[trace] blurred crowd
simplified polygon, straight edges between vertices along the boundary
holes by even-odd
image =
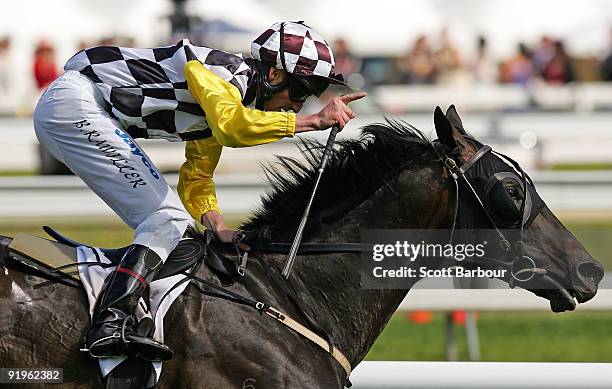
[[[431,37],[423,34],[416,37],[404,55],[397,57],[361,57],[355,56],[346,40],[339,38],[333,42],[338,72],[342,73],[352,86],[359,88],[380,84],[431,84],[450,85],[493,84],[497,83],[527,85],[536,79],[550,84],[565,84],[575,81],[612,81],[612,31],[610,46],[605,54],[600,57],[578,58],[567,52],[564,41],[545,35],[535,44],[518,43],[514,54],[501,60],[491,55],[489,41],[483,36],[477,37],[469,54],[460,51],[447,29]],[[58,63],[54,45],[46,40],[40,40],[32,52],[31,71],[31,83],[36,90],[33,94],[38,96],[61,72],[63,63]],[[11,51],[14,50],[10,36],[0,36],[0,112],[3,108],[1,102],[10,100],[15,82],[11,76]],[[74,51],[97,45],[117,45],[131,47],[136,46],[134,39],[127,37],[109,37],[93,41],[80,41]]]
[[[32,52],[31,66],[28,70],[31,79],[25,84],[29,85],[24,92],[23,80],[16,80],[13,59],[13,43],[10,36],[0,36],[0,114],[17,112],[29,113],[38,98],[51,82],[62,73],[63,61],[58,62],[55,45],[48,40],[42,39],[37,42]],[[82,41],[78,43],[75,52],[82,49],[98,45],[106,45],[135,46],[134,39],[126,37],[107,37],[92,42]],[[18,96],[23,93],[26,96]]]
[[[462,84],[515,84],[526,85],[535,80],[540,80],[549,84],[561,85],[576,81],[612,81],[612,41],[605,55],[601,57],[572,57],[567,51],[563,40],[544,35],[536,45],[529,45],[523,42],[518,42],[514,54],[501,60],[495,58],[491,55],[488,39],[483,36],[477,37],[472,54],[468,55],[460,51],[447,30],[443,30],[435,39],[424,34],[417,36],[405,54],[398,58],[359,58],[352,54],[344,39],[337,39],[334,44],[339,69],[347,79],[358,73],[368,84],[439,84],[443,85]]]

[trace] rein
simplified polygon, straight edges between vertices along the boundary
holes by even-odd
[[[318,255],[336,253],[359,253],[369,251],[373,246],[369,244],[355,243],[301,243],[297,251],[297,255]],[[292,245],[288,243],[256,242],[249,242],[245,242],[250,246],[252,250],[265,253],[270,253],[287,254],[289,251]]]

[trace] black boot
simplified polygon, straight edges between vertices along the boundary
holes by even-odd
[[[162,265],[162,260],[156,253],[147,247],[134,244],[129,247],[123,258],[113,273],[108,276],[97,299],[92,318],[92,325],[87,334],[86,344],[92,357],[103,357],[127,355],[151,361],[172,359],[173,352],[169,347],[153,339],[137,333],[134,312],[139,300]]]

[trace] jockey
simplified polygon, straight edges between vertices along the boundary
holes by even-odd
[[[212,177],[223,146],[242,147],[272,142],[302,132],[323,130],[335,125],[342,128],[355,116],[347,103],[365,97],[363,92],[334,98],[318,113],[311,115],[296,115],[310,95],[320,96],[330,83],[343,84],[341,76],[335,74],[333,54],[324,39],[315,31],[301,22],[275,23],[251,44],[251,58],[193,45],[186,38],[173,46],[143,49],[106,46],[88,48],[74,55],[64,66],[65,73],[55,80],[42,95],[34,113],[34,128],[39,141],[55,158],[64,163],[116,212],[126,224],[135,229],[135,237],[119,264],[107,278],[94,307],[91,326],[86,337],[86,345],[94,358],[131,354],[152,361],[170,359],[174,352],[165,344],[138,334],[133,314],[137,303],[194,218],[216,233],[221,241],[231,242],[235,232],[226,228],[217,205]],[[136,138],[154,138],[186,142],[186,161],[180,171],[179,192],[184,204],[168,185],[153,163],[136,142]]]

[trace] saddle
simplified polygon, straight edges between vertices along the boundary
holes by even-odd
[[[76,246],[88,246],[63,235],[51,227],[43,225],[43,229],[54,241],[27,234],[16,234],[9,246],[11,267],[22,272],[44,278],[50,281],[63,283],[75,287],[80,287],[79,275],[77,269],[77,259]],[[176,247],[171,253],[154,279],[156,280],[179,274],[183,274],[188,270],[203,262],[219,280],[222,286],[232,286],[238,274],[237,265],[224,255],[225,247],[212,232],[208,231],[203,235],[190,228]],[[99,249],[115,266],[121,261],[128,247]]]

